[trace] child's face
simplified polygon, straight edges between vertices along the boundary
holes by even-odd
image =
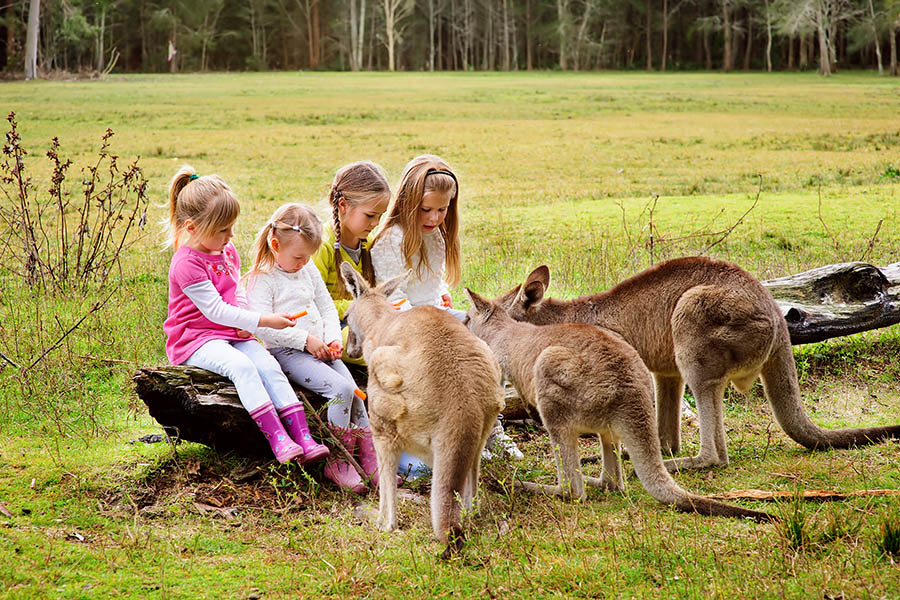
[[[361,202],[353,207],[342,198],[339,202],[339,206],[342,241],[345,245],[354,246],[356,241],[366,238],[377,226],[388,205],[389,195],[374,198],[366,202]]]
[[[285,271],[291,273],[295,273],[304,267],[318,248],[299,235],[295,235],[290,237],[288,242],[283,243],[277,238],[273,237],[270,243],[276,263]]]
[[[444,222],[453,194],[449,191],[440,191],[432,190],[424,193],[422,202],[419,209],[418,219],[418,223],[423,233],[428,233],[434,230]]]
[[[186,225],[190,236],[188,241],[188,245],[202,252],[209,254],[220,254],[228,243],[233,237],[234,221],[226,226],[215,229],[211,234],[203,235],[196,231],[195,225],[189,219]]]

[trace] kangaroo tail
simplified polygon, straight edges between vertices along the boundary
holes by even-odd
[[[737,518],[749,518],[759,522],[775,521],[776,517],[770,514],[720,502],[690,493],[679,486],[664,467],[658,440],[655,431],[647,431],[637,435],[632,430],[622,431],[622,437],[639,479],[648,493],[662,503],[672,505],[683,512],[692,512],[709,516],[721,516]],[[648,438],[653,441],[649,444],[641,441]],[[633,421],[630,427],[634,427]]]
[[[831,430],[822,428],[813,423],[806,414],[802,405],[795,363],[786,324],[782,322],[779,328],[778,336],[772,354],[764,366],[761,373],[765,392],[777,421],[786,434],[794,440],[809,449],[844,448],[873,444],[889,438],[900,438],[900,425],[876,427]]]

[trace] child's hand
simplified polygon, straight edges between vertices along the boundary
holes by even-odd
[[[322,340],[317,337],[309,334],[306,341],[306,350],[316,358],[323,361],[328,361],[332,360],[332,354],[330,349]]]
[[[236,333],[239,338],[246,339],[250,338],[252,335],[250,332],[242,329],[236,329]]]
[[[293,326],[297,322],[286,313],[271,313],[273,314],[261,315],[259,322],[259,326],[268,327],[274,329],[282,329]]]
[[[328,344],[328,347],[331,352],[332,359],[336,360],[340,359],[343,351],[343,347],[341,341],[335,340]]]
[[[443,306],[448,308],[452,308],[452,298],[449,294],[445,294],[441,296]]]

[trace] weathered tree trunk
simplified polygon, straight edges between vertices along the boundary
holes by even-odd
[[[825,266],[801,273],[763,282],[776,299],[787,321],[792,344],[805,344],[887,326],[900,322],[900,262],[879,268],[862,262],[851,262]]]
[[[27,30],[26,36],[25,59],[24,70],[26,79],[33,79],[37,77],[37,57],[40,9],[40,0],[30,0]]]

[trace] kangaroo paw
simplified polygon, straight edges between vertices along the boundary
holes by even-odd
[[[584,477],[584,480],[586,485],[607,491],[621,491],[624,489],[624,485],[619,484],[607,478]]]
[[[706,456],[699,454],[695,456],[663,460],[664,466],[670,473],[682,470],[693,470],[727,466],[728,462],[727,457],[724,461],[716,456]]]

